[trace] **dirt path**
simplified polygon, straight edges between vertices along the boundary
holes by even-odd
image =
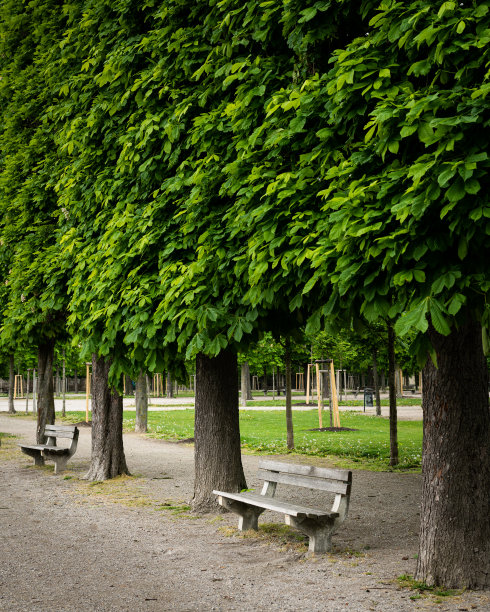
[[[0,539],[0,611],[153,611],[229,610],[258,611],[423,610],[490,610],[490,593],[468,593],[455,597],[418,597],[418,592],[398,587],[397,576],[414,573],[417,542],[420,476],[355,471],[350,516],[334,537],[334,553],[307,558],[304,541],[281,527],[261,531],[259,536],[243,537],[236,531],[237,518],[232,515],[192,516],[187,508],[193,489],[193,449],[189,446],[158,441],[131,434],[125,436],[126,457],[133,477],[102,483],[89,483],[81,479],[88,468],[90,455],[90,429],[82,427],[79,448],[66,473],[55,477],[51,466],[34,468],[31,459],[21,454],[12,440],[3,438],[0,450],[0,517],[3,535]],[[28,440],[34,439],[34,421],[0,415],[0,430]],[[243,459],[249,487],[257,484],[254,478],[258,457],[244,455]],[[278,515],[264,515],[263,522],[279,520]]]

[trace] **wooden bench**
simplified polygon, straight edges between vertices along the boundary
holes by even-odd
[[[345,519],[348,512],[352,479],[352,471],[316,467],[307,465],[298,465],[270,460],[259,460],[258,477],[265,481],[260,494],[248,492],[231,493],[214,490],[213,493],[218,496],[218,504],[239,515],[238,530],[258,529],[258,518],[266,509],[284,514],[285,523],[296,528],[309,536],[309,552],[322,553],[331,550],[331,536]],[[278,483],[328,492],[336,494],[330,510],[313,508],[290,503],[274,497]]]
[[[43,466],[46,459],[54,461],[55,465],[54,473],[57,474],[63,471],[66,467],[67,461],[72,457],[76,450],[79,436],[79,429],[75,426],[53,425],[45,425],[45,435],[48,437],[46,445],[31,445],[19,444],[22,452],[34,458],[36,465]],[[58,438],[70,439],[71,443],[70,447],[58,447],[56,444]]]

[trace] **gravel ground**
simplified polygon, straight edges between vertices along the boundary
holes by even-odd
[[[16,447],[17,440],[3,438],[0,450],[0,517],[3,535],[0,539],[0,611],[155,611],[230,610],[285,611],[396,610],[490,610],[490,592],[471,592],[449,597],[427,595],[399,586],[397,576],[414,573],[419,517],[420,475],[354,471],[350,515],[334,537],[333,553],[308,557],[304,540],[288,529],[278,528],[280,515],[264,513],[261,523],[277,523],[248,538],[236,531],[237,518],[230,514],[195,516],[186,509],[193,489],[193,446],[152,440],[135,434],[125,435],[125,452],[133,476],[103,483],[89,483],[82,479],[90,460],[90,428],[81,428],[79,447],[65,474],[54,476],[52,464],[39,468]],[[0,413],[0,431],[12,433],[27,441],[33,441],[35,424],[31,419],[11,417]],[[249,486],[259,485],[254,476],[259,458],[244,454],[243,461]],[[304,502],[321,503],[318,492],[300,495]]]

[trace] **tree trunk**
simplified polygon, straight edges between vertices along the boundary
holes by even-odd
[[[9,377],[8,400],[8,413],[12,414],[16,413],[14,405],[14,396],[15,376],[15,372],[14,355],[10,353],[9,360]]]
[[[174,398],[173,385],[171,374],[170,372],[167,372],[166,383],[166,394],[167,398]]]
[[[376,405],[376,415],[381,417],[381,406],[380,393],[378,372],[377,357],[377,350],[373,348],[373,375],[374,389]]]
[[[92,442],[91,465],[86,476],[87,480],[106,480],[124,474],[128,474],[123,445],[122,427],[123,405],[123,397],[114,389],[109,387],[108,376],[111,362],[94,354],[92,360]]]
[[[401,370],[398,365],[398,364],[395,363],[395,379],[396,397],[400,399],[404,398],[403,397],[402,378],[403,375]]]
[[[227,349],[214,358],[199,354],[196,359],[195,440],[195,474],[194,495],[192,503],[194,511],[205,512],[218,507],[213,489],[234,492],[247,488],[241,460],[239,422],[237,360],[235,353]]]
[[[291,369],[291,346],[289,337],[285,337],[285,342],[285,384],[286,406],[286,415],[287,437],[287,448],[293,451],[294,447],[293,417],[292,419],[292,392]]]
[[[135,396],[136,418],[135,431],[139,433],[147,433],[148,409],[148,399],[145,373],[141,372],[140,373],[136,381]]]
[[[488,370],[482,347],[481,328],[479,323],[470,321],[444,337],[429,328],[429,335],[437,356],[437,370],[429,358],[423,372],[424,397],[422,401],[424,424],[423,461],[423,483],[420,543],[416,574],[418,580],[451,588],[490,588],[490,416],[488,396]]]
[[[397,431],[397,404],[396,400],[395,363],[395,335],[392,323],[391,322],[387,322],[388,338],[388,360],[389,364],[388,373],[389,397],[389,411],[390,433],[390,466],[397,466],[399,461],[398,454]]]
[[[74,371],[74,393],[77,394],[78,392],[78,376],[77,369],[75,366]]]
[[[47,339],[38,345],[38,354],[37,417],[37,444],[44,444],[46,441],[44,430],[46,424],[54,424],[55,420],[54,388],[53,381],[53,367],[54,347],[55,343],[53,339]]]
[[[241,384],[240,405],[245,407],[247,400],[253,399],[251,391],[250,378],[250,371],[249,364],[245,361],[241,366]]]

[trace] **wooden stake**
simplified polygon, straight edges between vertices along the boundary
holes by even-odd
[[[316,365],[317,394],[318,406],[319,426],[320,430],[323,427],[322,420],[323,402],[321,390],[320,379],[320,370],[318,362]]]
[[[340,427],[340,421],[339,412],[337,391],[336,386],[334,366],[333,359],[330,363],[330,380],[332,399],[333,417],[334,427]]]
[[[308,364],[307,367],[307,380],[306,399],[306,405],[309,405],[310,401],[310,386],[311,372],[311,368],[312,364]]]
[[[26,397],[26,413],[28,413],[29,394],[30,373],[30,370],[28,367],[27,372],[27,378]]]

